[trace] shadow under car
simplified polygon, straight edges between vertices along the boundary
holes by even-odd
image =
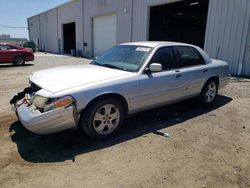
[[[28,63],[24,63],[26,64],[18,66],[11,64],[13,63],[0,63],[0,68],[5,68],[18,67],[23,67],[34,66],[34,64]]]

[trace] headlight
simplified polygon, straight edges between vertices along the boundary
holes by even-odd
[[[32,104],[36,106],[37,108],[42,109],[43,109],[48,100],[48,98],[42,96],[36,95],[35,95],[32,100]]]
[[[45,112],[56,109],[57,108],[63,107],[67,107],[71,105],[74,101],[72,97],[68,96],[65,97],[61,98],[60,98],[51,103],[47,104],[44,105],[44,112]]]

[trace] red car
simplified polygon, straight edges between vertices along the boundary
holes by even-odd
[[[32,61],[34,60],[34,56],[32,50],[33,49],[27,48],[23,48],[19,46],[13,44],[5,43],[0,43],[0,63],[13,63],[13,64],[18,66],[19,65],[23,65],[28,61]]]

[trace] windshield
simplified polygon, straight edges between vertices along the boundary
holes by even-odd
[[[92,62],[91,64],[122,70],[126,71],[135,72],[139,71],[140,68],[149,54],[152,48],[148,47],[131,45],[119,45],[121,46],[116,46],[112,48],[106,52],[101,56]]]

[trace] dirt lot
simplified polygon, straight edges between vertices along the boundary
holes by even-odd
[[[41,136],[33,134],[24,129],[10,109],[8,102],[12,94],[29,84],[27,80],[29,74],[34,71],[64,64],[81,64],[87,60],[61,56],[38,54],[34,63],[30,63],[23,67],[13,67],[9,65],[0,65],[0,179],[0,187],[100,187],[104,188],[117,187],[125,188],[130,187],[210,187],[217,188],[250,187],[250,80],[232,80],[226,88],[222,90],[214,106],[207,108],[201,107],[194,100],[142,113],[127,119],[123,128],[117,136],[103,141],[94,141],[89,139],[80,131],[67,131],[53,135]],[[161,135],[168,133],[172,136],[168,138]]]

